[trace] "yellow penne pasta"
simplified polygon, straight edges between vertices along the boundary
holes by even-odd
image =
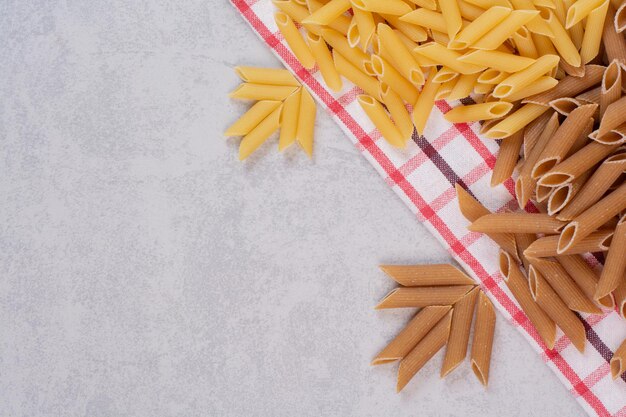
[[[292,20],[285,12],[276,12],[274,15],[275,21],[280,31],[283,35],[287,43],[294,54],[303,67],[310,69],[315,66],[315,60],[312,54]]]
[[[302,19],[303,20],[310,15],[309,10],[302,5],[297,3],[293,0],[272,0],[272,3],[280,10],[288,15],[294,22],[302,23]],[[307,24],[303,26],[309,31],[317,34],[321,34],[321,30],[320,26],[316,25]],[[346,30],[347,32],[347,25]]]
[[[359,87],[368,94],[374,97],[379,97],[379,83],[377,79],[369,76],[350,63],[346,58],[335,50],[333,50],[332,53],[335,67],[340,74]]]
[[[266,139],[278,129],[280,125],[280,116],[282,108],[282,105],[280,105],[254,128],[247,134],[243,138],[240,144],[239,151],[239,159],[244,160],[262,144],[264,143]]]
[[[558,85],[554,88],[545,92],[526,98],[523,102],[528,103],[539,104],[547,107],[552,100],[563,97],[573,97],[595,86],[600,83],[605,70],[605,66],[595,65],[585,65],[585,75],[581,77],[568,76],[560,80]]]
[[[626,340],[624,340],[615,352],[612,357],[610,361],[611,375],[613,379],[616,379],[626,372]]]
[[[512,102],[524,99],[531,96],[542,93],[553,88],[557,86],[558,80],[552,77],[548,76],[541,76],[528,86],[516,92],[514,92],[502,99],[504,100]]]
[[[546,55],[539,58],[529,66],[526,68],[509,76],[497,85],[494,90],[494,97],[503,98],[511,94],[519,92],[531,84],[547,72],[558,65],[559,59],[558,55]]]
[[[450,305],[456,302],[475,286],[469,285],[457,285],[455,286],[415,287],[405,288],[396,288],[386,295],[376,307],[376,309],[423,307],[434,305]]]
[[[595,9],[603,3],[603,0],[578,0],[572,4],[572,6],[568,8],[567,13],[565,25],[569,30],[572,26],[586,17]]]
[[[329,29],[323,29],[320,34],[324,39],[333,49],[333,54],[337,52],[350,62],[350,63],[361,71],[364,71],[364,63],[369,61],[369,56],[362,51],[358,49],[350,47],[347,38],[335,30]]]
[[[373,71],[380,81],[382,83],[386,84],[399,95],[408,103],[415,103],[418,97],[418,90],[407,80],[389,63],[381,57],[377,55],[371,55],[371,63]]]
[[[506,180],[511,177],[516,166],[523,143],[524,136],[522,129],[511,136],[511,137],[504,139],[500,147],[492,174],[490,185],[493,187],[504,182]]]
[[[538,58],[539,54],[533,40],[531,34],[527,28],[523,26],[519,29],[513,33],[512,37],[516,47],[520,56],[526,57],[534,59]]]
[[[432,10],[436,10],[437,8],[437,4],[435,0],[407,0],[410,2],[420,7]]]
[[[357,7],[353,7],[354,19],[358,28],[361,49],[365,51],[369,46],[376,31],[376,24],[373,16],[371,12],[361,9]]]
[[[424,264],[420,265],[380,265],[380,269],[399,284],[407,287],[420,286],[440,286],[463,285],[471,285],[475,282],[459,269],[449,264]]]
[[[435,42],[431,42],[418,46],[414,51],[423,56],[439,63],[461,74],[473,74],[482,71],[484,67],[472,64],[462,62],[457,59],[462,55],[455,51],[449,50],[444,46]]]
[[[452,306],[427,306],[419,311],[415,316],[399,334],[372,360],[371,365],[378,365],[392,362],[403,359],[433,328],[444,316],[450,312]]]
[[[447,30],[446,32],[451,39],[454,39],[457,34],[460,30],[462,26],[462,21],[461,14],[457,0],[439,0],[438,3],[445,21]]]
[[[546,23],[542,20],[540,16],[536,16],[536,17],[530,20],[526,25],[531,32],[541,35],[549,37],[553,36],[552,32]],[[515,9],[520,10],[535,11],[537,10],[532,0],[511,0],[512,3]],[[543,10],[549,10],[548,8]]]
[[[550,39],[564,61],[575,67],[579,67],[582,62],[579,52],[566,31],[553,12],[545,8],[542,12],[542,18],[544,18],[554,36]]]
[[[311,95],[306,89],[302,88],[300,95],[300,103],[296,138],[298,142],[309,157],[312,157],[313,149],[313,135],[316,113],[316,108],[315,103]]]
[[[430,70],[431,75],[427,79],[423,88],[414,106],[412,117],[413,122],[419,134],[423,134],[425,126],[434,104],[436,94],[440,84],[434,82],[433,79],[435,74],[435,70],[434,68]]]
[[[448,43],[448,48],[458,50],[464,49],[471,45],[477,41],[510,15],[511,8],[495,6],[490,8],[468,25],[454,38]]]
[[[449,94],[452,90],[456,82],[456,78],[455,78],[442,83],[441,83],[437,91],[435,98],[436,101],[441,100],[445,100],[447,99]]]
[[[300,94],[300,90],[290,96],[284,101],[283,108],[280,117],[281,130],[279,136],[279,144],[278,146],[280,152],[295,142],[297,136],[300,104],[301,99]]]
[[[400,96],[396,93],[386,84],[382,83],[380,87],[381,92],[380,94],[383,101],[401,135],[403,142],[403,146],[405,146],[406,141],[411,138],[414,128],[411,118]]]
[[[381,43],[388,52],[397,70],[408,80],[415,85],[422,85],[424,82],[424,75],[419,65],[409,50],[391,27],[385,24],[379,24],[377,32]]]
[[[348,10],[351,6],[350,0],[331,0],[325,4],[314,12],[309,16],[302,20],[302,23],[307,24],[328,25]]]
[[[468,53],[459,57],[459,61],[477,65],[483,67],[487,67],[504,72],[513,73],[521,71],[527,68],[536,62],[534,59],[498,51],[477,50]]]
[[[280,105],[280,101],[261,100],[256,103],[243,115],[225,131],[225,136],[242,136],[248,134],[253,129]]]
[[[499,6],[503,7],[512,8],[512,7],[511,3],[507,0],[465,0],[469,3],[479,7],[483,9],[488,9],[495,6]]]
[[[580,52],[582,63],[586,64],[593,60],[598,54],[600,50],[600,46],[604,24],[609,5],[609,0],[606,0],[590,12],[592,13],[587,16],[584,33],[580,49]],[[581,3],[581,1],[576,1],[569,10],[571,10],[577,5]]]
[[[353,6],[367,11],[391,15],[402,16],[412,11],[412,8],[407,4],[401,0],[352,0]]]
[[[340,15],[330,22],[327,26],[332,29],[337,31],[346,37],[351,20],[347,15]],[[325,5],[327,1],[323,2],[319,0],[306,0],[306,4],[310,13],[313,13],[318,10]],[[321,26],[312,24],[302,23],[303,27],[308,30],[306,31],[317,33],[315,34],[321,35]],[[310,15],[306,13],[300,20],[294,19],[296,21],[300,22]],[[292,18],[294,17],[290,15]],[[305,0],[298,0],[303,1]]]
[[[610,247],[606,256],[606,259],[594,297],[596,300],[604,297],[617,288],[626,275],[626,246],[626,215],[624,215],[617,224]]]
[[[480,17],[484,12],[485,14],[485,9],[479,7],[463,0],[457,0],[458,7],[462,18],[467,20],[467,22],[462,22],[463,25],[468,24],[473,21]]]
[[[530,103],[523,106],[513,113],[509,115],[503,120],[494,126],[488,131],[485,134],[486,137],[494,139],[501,139],[512,135],[540,116],[549,109],[549,107]]]
[[[394,124],[389,117],[380,103],[372,97],[367,95],[360,95],[357,99],[362,108],[384,138],[393,146],[401,148],[405,146],[405,141],[399,129]]]
[[[445,376],[456,368],[466,357],[467,349],[476,300],[480,289],[476,287],[455,303],[454,308],[445,356],[440,374],[441,378]]]
[[[596,287],[599,280],[599,276],[580,255],[566,255],[557,257],[558,262],[560,263],[569,275],[578,285],[589,299],[594,299]],[[608,309],[613,309],[615,306],[615,302],[611,294],[609,294],[596,300],[599,304]]]
[[[448,96],[449,101],[462,99],[463,98],[468,97],[471,93],[475,84],[476,84],[479,73],[473,74],[460,74],[456,83],[454,87]]]
[[[418,8],[405,15],[400,17],[400,20],[409,23],[425,28],[431,29],[442,33],[447,32],[447,28],[445,20],[442,14],[438,12],[424,8]]]
[[[460,75],[459,73],[450,68],[444,67],[442,67],[435,75],[433,81],[437,83],[444,83],[452,80],[456,78]]]
[[[234,90],[229,95],[229,97],[237,99],[258,100],[256,101],[264,100],[279,101],[283,100],[296,91],[300,87],[294,86],[278,86],[262,84],[242,83]]]
[[[359,45],[360,41],[359,29],[358,28],[356,23],[356,19],[353,17],[346,36],[348,43],[351,48],[355,48]]]
[[[473,49],[480,49],[491,50],[496,49],[514,33],[521,27],[529,22],[539,15],[539,12],[527,10],[514,10],[506,17],[477,41],[470,45]]]
[[[320,36],[309,32],[307,36],[308,43],[312,53],[317,63],[325,83],[332,90],[336,92],[341,90],[342,86],[342,81],[340,75],[337,71],[331,54],[324,39]]]
[[[496,318],[493,305],[484,293],[480,291],[477,308],[471,356],[471,366],[474,374],[485,387],[488,383],[491,355]]]
[[[264,68],[245,66],[238,66],[234,68],[236,74],[245,82],[257,84],[279,85],[300,86],[300,84],[288,70],[271,68]]]
[[[504,116],[512,109],[513,105],[507,102],[491,102],[489,103],[483,103],[465,106],[459,106],[451,110],[444,115],[444,118],[450,122],[455,123],[460,123],[499,118]]]

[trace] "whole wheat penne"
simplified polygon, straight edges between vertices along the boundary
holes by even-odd
[[[566,97],[562,97],[551,101],[549,104],[551,108],[552,108],[560,114],[566,116],[567,116],[573,111],[577,108],[583,105],[584,103],[580,101],[575,98]]]
[[[534,104],[529,104],[524,105],[516,111],[508,115],[499,123],[494,126],[488,131],[485,134],[486,137],[494,139],[501,139],[507,137],[520,130],[547,111],[550,107]]]
[[[414,42],[421,42],[425,41],[429,37],[425,29],[419,26],[414,25],[410,23],[400,20],[400,16],[395,16],[384,14],[380,15],[389,23],[389,25],[396,29],[401,33]]]
[[[380,41],[388,52],[397,70],[408,80],[415,85],[422,85],[424,82],[424,76],[420,66],[402,41],[389,25],[380,23],[377,28],[377,32]]]
[[[477,286],[459,300],[454,306],[450,331],[444,360],[440,374],[442,378],[455,369],[466,357],[467,349],[477,296],[480,291]]]
[[[613,293],[617,310],[621,316],[621,317],[626,319],[626,279],[624,279],[621,284],[617,287]]]
[[[561,254],[572,246],[580,241],[623,210],[626,209],[626,183],[623,184],[592,206],[577,216],[562,229],[558,244],[558,253]]]
[[[599,277],[597,273],[592,269],[582,256],[578,255],[566,255],[557,257],[558,262],[562,265],[569,275],[578,285],[589,299],[594,299],[595,292]],[[609,293],[609,295],[602,297],[596,301],[605,308],[612,309],[616,306],[613,297]]]
[[[523,26],[519,29],[513,33],[512,37],[519,54],[522,56],[531,58],[536,59],[539,55],[539,54],[532,38],[531,34],[527,28]]]
[[[553,138],[546,145],[534,166],[531,175],[536,179],[549,171],[563,160],[579,136],[581,131],[590,124],[590,119],[598,106],[594,104],[588,104],[573,110],[560,127],[556,131]]]
[[[474,74],[460,74],[456,83],[454,87],[448,96],[449,101],[462,99],[470,95],[478,77],[481,74],[478,73]]]
[[[536,60],[531,65],[524,69],[511,75],[498,84],[494,90],[494,96],[501,98],[507,97],[509,95],[520,91],[532,83],[544,74],[548,72],[558,64],[560,58],[556,55],[544,55]]]
[[[434,75],[436,74],[435,68],[431,68],[429,75],[415,104],[412,114],[412,119],[416,129],[419,134],[423,134],[428,118],[432,110],[434,103],[436,94],[440,84],[433,82]]]
[[[614,233],[612,241],[607,254],[605,264],[600,277],[594,298],[598,299],[605,296],[617,288],[626,275],[626,214],[619,221]]]
[[[405,140],[401,132],[398,128],[391,120],[380,103],[374,98],[368,95],[360,95],[356,98],[361,107],[382,135],[391,145],[401,148],[405,146]]]
[[[378,55],[375,54],[371,56],[371,62],[373,70],[376,75],[381,82],[386,84],[406,101],[410,103],[416,103],[419,93],[412,83],[407,80],[388,62]]]
[[[531,264],[529,274],[529,285],[533,298],[539,305],[565,334],[569,338],[572,343],[581,353],[584,352],[586,336],[584,326],[577,316],[570,310],[539,272]]]
[[[608,65],[602,78],[600,102],[600,117],[603,116],[608,106],[619,99],[622,93],[621,89],[622,81],[622,71],[618,61],[614,60]]]
[[[500,146],[495,165],[492,174],[490,186],[494,187],[511,177],[518,160],[524,137],[522,129],[504,140]]]
[[[517,248],[517,253],[523,264],[525,271],[528,271],[530,264],[528,257],[526,257],[524,253],[527,248],[537,239],[537,235],[532,233],[528,234],[524,233],[515,234],[515,240]]]
[[[622,375],[626,370],[626,340],[624,340],[615,352],[612,357],[610,361],[611,375],[613,379],[616,379]]]
[[[565,61],[561,60],[557,69],[557,75],[561,71],[568,75],[571,75],[576,77],[580,77],[584,76],[585,67],[582,63],[578,66],[571,65]],[[560,78],[563,76],[554,75]]]
[[[354,7],[373,12],[386,14],[400,16],[404,15],[412,11],[412,8],[407,4],[401,0],[351,0]]]
[[[307,24],[328,25],[349,9],[351,6],[350,0],[331,0],[325,4],[314,12],[309,16],[302,20],[302,23]]]
[[[330,89],[336,92],[341,90],[342,86],[342,81],[340,75],[336,69],[330,52],[324,39],[319,35],[309,32],[307,35],[307,41],[311,51],[317,63],[325,83],[327,84]]]
[[[379,83],[377,79],[367,75],[356,67],[335,49],[333,49],[332,53],[335,66],[340,75],[341,75],[362,89],[363,91],[371,96],[378,98],[379,96]]]
[[[234,68],[236,74],[245,82],[257,84],[279,85],[300,86],[300,84],[287,69],[265,68],[246,66],[238,66]]]
[[[242,136],[247,134],[254,128],[280,105],[280,101],[262,100],[256,103],[243,115],[228,128],[225,133],[225,136]]]
[[[452,109],[444,115],[444,118],[450,122],[455,123],[461,123],[482,120],[486,120],[498,118],[505,116],[510,111],[513,106],[511,103],[505,102],[493,102],[489,103],[483,103],[465,106],[458,106]]]
[[[605,145],[594,141],[589,143],[577,152],[556,165],[544,174],[538,182],[543,185],[554,187],[566,184],[571,182],[601,161],[617,149],[619,145]]]
[[[582,290],[572,279],[562,265],[557,262],[544,259],[534,258],[530,258],[531,267],[534,267],[548,282],[553,289],[571,310],[598,315],[601,311],[594,303],[592,299],[588,298]]]
[[[457,59],[462,55],[455,51],[446,49],[446,47],[436,42],[431,42],[421,45],[414,49],[415,52],[429,59],[436,61],[449,68],[461,74],[473,74],[482,71],[485,67],[463,62]]]
[[[548,214],[553,216],[559,213],[575,196],[581,189],[592,173],[590,170],[579,176],[571,182],[555,188],[548,200]]]
[[[468,221],[472,222],[485,215],[491,212],[481,204],[466,191],[458,182],[455,186],[459,203],[459,208],[462,214]],[[488,236],[504,250],[509,253],[518,261],[519,261],[518,253],[515,241],[515,236],[511,233],[489,233]]]
[[[600,104],[601,89],[601,85],[597,87],[589,90],[576,96],[575,99],[581,102]]]
[[[478,232],[507,233],[547,233],[551,234],[556,233],[567,223],[558,220],[546,214],[538,213],[525,213],[520,212],[516,213],[492,213],[481,217],[472,223],[467,229]]]
[[[605,67],[600,65],[585,65],[585,75],[581,77],[568,76],[559,81],[558,85],[554,88],[545,92],[524,99],[523,102],[528,103],[540,104],[546,106],[553,100],[562,97],[573,97],[595,86],[601,82]]]
[[[617,59],[621,64],[626,64],[626,42],[623,36],[615,31],[614,25],[609,24],[605,24],[603,30],[602,37],[603,43],[608,60],[610,62]],[[616,12],[615,8],[609,3],[606,21],[610,22],[614,21]]]
[[[606,134],[601,136],[590,136],[593,140],[599,143],[607,145],[618,145],[626,143],[626,122],[623,123]]]
[[[538,203],[542,203],[547,204],[547,201],[554,190],[554,188],[545,186],[540,184],[536,184],[535,193],[535,198]],[[547,214],[547,209],[545,211]]]
[[[315,66],[315,60],[308,46],[305,42],[293,21],[285,12],[276,12],[274,15],[275,21],[280,31],[283,35],[290,48],[298,60],[305,68],[310,69]],[[337,1],[347,1],[345,0],[334,0]]]
[[[521,27],[534,19],[538,16],[538,12],[530,10],[514,10],[499,23],[484,35],[477,41],[470,45],[473,49],[480,49],[491,50],[496,49],[515,32]]]
[[[412,120],[400,96],[395,92],[385,83],[381,83],[380,88],[380,94],[384,103],[388,110],[394,123],[399,131],[404,142],[411,138],[414,128]]]
[[[615,17],[614,20],[614,25],[616,32],[621,33],[626,29],[626,3],[622,1],[622,3],[616,11]]]
[[[488,383],[491,355],[496,318],[493,305],[486,295],[480,290],[478,301],[472,346],[471,358],[472,370],[481,383],[486,386]]]
[[[605,0],[589,13],[586,20],[584,33],[580,49],[580,53],[582,61],[585,64],[593,60],[598,54],[600,50],[600,45],[602,38],[603,28],[609,5],[609,0]],[[569,10],[572,10],[581,1],[576,1]]]
[[[452,308],[451,306],[427,306],[419,311],[400,333],[372,360],[371,365],[377,365],[384,364],[400,360],[406,356]]]
[[[535,301],[530,291],[528,281],[524,276],[517,263],[513,261],[510,255],[501,251],[499,259],[500,271],[504,278],[505,283],[529,319],[548,348],[553,349],[556,336],[556,327],[554,321],[541,308]]]
[[[512,10],[506,7],[493,6],[495,7],[491,7],[478,17],[471,23],[464,28],[456,37],[452,39],[448,45],[449,48],[457,50],[465,49],[470,45],[477,41],[495,27],[507,17],[509,16]]]
[[[449,305],[453,304],[474,287],[473,285],[456,285],[454,286],[443,286],[396,288],[386,295],[376,307],[378,309],[420,307],[425,307],[431,305]]]
[[[365,62],[369,61],[369,56],[359,49],[350,47],[350,46],[346,37],[333,29],[325,28],[321,30],[321,35],[326,42],[333,48],[333,56],[338,53],[346,60],[350,62],[352,66],[356,67],[359,71],[363,72],[365,70],[364,65]]]
[[[280,117],[280,121],[281,129],[279,135],[279,151],[284,150],[296,141],[298,127],[298,123],[300,111],[301,92],[298,91],[290,96],[284,101],[283,108]]]
[[[381,270],[399,284],[407,287],[420,286],[441,286],[464,285],[471,285],[475,284],[473,280],[460,270],[452,265],[448,264],[425,264],[421,265],[380,265]]]
[[[523,152],[524,158],[526,159],[529,157],[532,150],[534,148],[543,132],[547,129],[549,123],[553,117],[553,113],[547,112],[526,126],[523,130],[524,137]]]
[[[448,338],[450,329],[452,312],[448,312],[437,324],[413,349],[406,357],[401,360],[398,371],[397,392],[400,392],[413,377],[424,365],[429,360],[444,346]]]
[[[262,101],[262,100],[279,101],[283,100],[296,91],[300,87],[294,86],[283,86],[247,83],[242,83],[234,90],[229,95],[229,97],[237,99],[244,99]]]
[[[626,96],[625,96],[607,106],[604,114],[599,126],[598,133],[598,137],[605,135],[613,129],[617,127],[626,121]]]
[[[271,135],[280,127],[280,116],[283,105],[279,105],[263,120],[243,137],[239,147],[239,159],[244,160],[260,146]]]
[[[605,159],[600,166],[596,170],[581,190],[570,203],[566,208],[561,211],[557,217],[562,220],[570,220],[597,202],[626,169],[626,153],[618,153]]]
[[[563,255],[578,254],[590,252],[594,252],[607,251],[613,235],[613,230],[609,229],[601,229],[592,233],[585,237],[577,243],[561,253]],[[524,255],[528,257],[542,258],[547,257],[558,256],[558,245],[559,235],[547,236],[538,239],[534,242],[524,251]]]

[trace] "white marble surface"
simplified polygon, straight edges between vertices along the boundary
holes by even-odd
[[[294,148],[280,156],[273,145],[263,147],[244,165],[236,160],[238,139],[224,139],[220,132],[248,107],[228,99],[226,93],[238,83],[232,69],[237,63],[276,67],[278,63],[225,1],[3,1],[0,16],[0,269],[0,416],[509,416],[584,415],[582,409],[514,329],[501,318],[497,325],[490,388],[481,388],[466,365],[444,380],[439,380],[440,353],[399,396],[394,392],[396,366],[368,367],[369,359],[400,329],[409,313],[375,312],[372,308],[393,284],[376,268],[382,262],[445,262],[450,260],[323,111],[318,115],[315,156],[312,162]]]

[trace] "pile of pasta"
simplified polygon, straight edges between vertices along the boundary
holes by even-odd
[[[405,308],[416,307],[421,309],[407,325],[373,360],[372,366],[400,361],[398,372],[397,391],[401,391],[419,370],[446,344],[446,352],[440,375],[444,377],[458,367],[465,360],[476,303],[477,304],[471,355],[471,367],[475,375],[483,385],[487,385],[488,381],[496,316],[492,303],[467,275],[451,265],[445,264],[433,265],[382,265],[380,269],[402,286],[393,290],[377,305],[377,309]]]
[[[243,82],[230,94],[231,98],[257,101],[250,109],[226,130],[225,136],[243,136],[239,149],[239,159],[244,160],[261,145],[276,131],[280,128],[278,149],[281,151],[297,141],[307,154],[311,157],[313,150],[313,136],[316,113],[316,108],[314,100],[308,91],[293,76],[290,72],[284,69],[263,68],[244,66],[239,66],[234,69]]]

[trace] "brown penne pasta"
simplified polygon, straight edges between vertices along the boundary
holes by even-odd
[[[621,64],[626,64],[626,42],[623,36],[615,31],[614,25],[609,24],[605,24],[603,29],[602,38],[606,54],[609,61],[618,60]],[[614,21],[616,13],[615,9],[610,3],[605,21],[610,22]]]
[[[524,134],[522,130],[520,130],[508,138],[504,139],[500,147],[492,174],[491,181],[491,186],[493,187],[503,182],[511,176],[517,163],[524,138]]]
[[[527,98],[522,101],[525,103],[533,103],[548,106],[551,101],[563,97],[573,97],[597,85],[601,82],[605,67],[600,65],[585,65],[585,75],[581,77],[568,76],[559,81],[559,84],[554,88],[545,92]]]
[[[626,28],[626,2],[622,2],[622,3],[617,10],[615,15],[614,22],[615,31],[619,33],[623,32]]]
[[[521,212],[519,213],[492,213],[481,217],[471,224],[467,229],[478,232],[486,232],[501,233],[505,231],[512,233],[556,233],[566,224],[546,214],[525,213]]]
[[[458,286],[415,287],[404,288],[404,287],[394,289],[387,295],[383,299],[374,309],[378,309],[422,307],[436,305],[450,305],[456,302],[475,286],[469,285],[460,285]]]
[[[575,311],[594,314],[598,314],[602,312],[585,294],[582,290],[572,279],[564,268],[557,262],[544,259],[534,258],[530,259],[531,266],[535,268],[547,280],[550,285],[570,309]]]
[[[598,275],[580,255],[566,255],[557,257],[558,262],[562,265],[569,275],[578,285],[589,299],[594,299],[595,292],[599,277]],[[615,307],[615,302],[611,294],[602,297],[596,301],[605,308],[612,309]]]
[[[554,216],[570,202],[580,190],[591,175],[591,169],[576,178],[571,182],[558,187],[553,191],[548,200],[548,214]]]
[[[611,375],[613,379],[616,379],[623,374],[626,370],[626,340],[624,340],[615,352],[613,356],[610,361]]]
[[[626,122],[625,122],[603,135],[597,135],[592,139],[600,143],[608,145],[618,145],[626,143]]]
[[[529,124],[524,128],[524,132],[523,153],[525,158],[527,158],[542,134],[547,127],[548,123],[552,118],[554,113],[552,112],[546,112]]]
[[[605,111],[604,116],[601,121],[599,127],[597,136],[599,137],[603,136],[607,134],[612,130],[616,128],[626,121],[626,97],[623,97],[618,100],[608,105]]]
[[[607,251],[609,247],[613,234],[613,229],[601,229],[590,234],[560,254],[558,252],[558,246],[559,236],[557,235],[543,237],[536,240],[524,251],[524,256],[539,258],[561,255],[582,254],[580,253]]]
[[[626,215],[623,215],[616,227],[611,244],[607,253],[605,262],[596,291],[594,298],[597,299],[604,297],[617,288],[626,275]]]
[[[405,357],[430,330],[453,308],[449,306],[429,306],[421,309],[400,333],[372,360],[371,365],[377,365],[384,364],[400,360]]]
[[[578,101],[583,101],[587,103],[594,103],[599,105],[600,103],[601,91],[601,86],[594,88],[587,91],[575,97]]]
[[[443,377],[452,371],[464,360],[466,356],[471,326],[474,314],[474,309],[478,293],[480,288],[476,287],[455,303],[445,356],[440,375]]]
[[[463,285],[475,285],[474,281],[463,272],[457,268],[449,264],[425,264],[423,265],[380,265],[380,269],[399,284],[407,287],[420,286],[440,286]]]
[[[540,306],[556,324],[569,338],[573,344],[581,353],[584,352],[586,336],[584,326],[577,316],[572,312],[537,270],[531,264],[529,275],[529,284],[531,293],[534,299]]]
[[[626,276],[622,281],[622,283],[614,290],[613,294],[615,301],[616,307],[621,317],[626,319]]]
[[[621,86],[622,88],[622,71],[618,61],[614,59],[607,67],[603,76],[601,85],[600,108],[600,116],[602,118],[608,106],[619,99],[622,93]]]
[[[477,308],[472,347],[471,358],[472,370],[481,383],[486,386],[488,383],[491,355],[496,318],[493,305],[486,295],[480,290]]]
[[[528,282],[522,273],[517,263],[513,261],[510,255],[505,252],[501,251],[499,261],[501,273],[507,286],[520,305],[522,309],[536,329],[542,339],[548,348],[553,349],[556,335],[556,327],[554,321],[541,308],[534,300],[530,291]]]
[[[452,312],[448,312],[437,324],[415,347],[406,357],[401,360],[398,371],[397,392],[400,392],[420,369],[445,345],[449,335]]]
[[[530,264],[528,258],[524,254],[525,250],[536,240],[537,240],[537,236],[534,234],[527,234],[522,233],[518,234],[515,234],[516,244],[518,252],[518,255],[522,262],[524,266],[525,271],[528,271]]]
[[[549,104],[551,108],[552,108],[560,114],[566,116],[567,116],[577,108],[583,105],[589,103],[584,103],[580,101],[575,98],[567,97],[563,97],[551,101]]]

